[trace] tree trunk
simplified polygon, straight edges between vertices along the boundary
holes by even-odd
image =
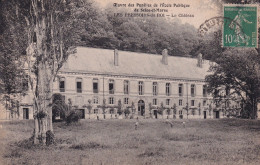
[[[40,134],[40,139],[43,144],[46,144],[46,133],[49,129],[52,133],[53,132],[52,123],[52,110],[51,106],[52,98],[52,81],[50,68],[48,67],[46,63],[40,63],[38,68],[37,85],[36,91],[37,101],[38,105],[36,106],[37,108],[39,124]],[[43,114],[41,117],[39,114],[39,113]]]
[[[254,98],[251,99],[252,105],[252,110],[251,108],[250,118],[253,119],[257,119],[257,100]]]
[[[50,84],[49,82],[50,88],[49,86],[50,90],[48,98],[49,96],[49,103],[47,107],[49,113],[48,116],[49,120],[48,121],[48,126],[47,130],[50,130],[53,134],[53,130],[52,117],[52,103],[53,87],[53,75],[52,77],[51,72],[49,69],[50,82],[49,80]]]
[[[51,107],[52,99],[53,77],[51,68],[51,64],[49,62],[48,53],[46,42],[47,44],[46,25],[46,17],[43,15],[41,15],[39,20],[37,21],[35,29],[36,37],[36,45],[37,67],[37,73],[36,77],[37,77],[35,93],[36,97],[35,106],[36,108],[36,113],[38,117],[39,123],[40,136],[41,141],[45,144],[46,140],[46,133],[48,130],[53,131],[52,120],[52,109]],[[41,114],[43,115],[39,115],[39,113]]]
[[[34,140],[34,144],[38,144],[39,140],[38,142],[39,128],[38,119],[35,115],[34,120],[34,127],[35,125],[34,132],[34,137],[33,135]]]

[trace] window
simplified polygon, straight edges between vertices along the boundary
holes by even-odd
[[[191,100],[191,106],[195,106],[195,100]]]
[[[143,95],[144,94],[143,90],[144,86],[143,88],[144,84],[143,81],[139,81],[138,83],[138,87],[139,95]]]
[[[124,98],[124,104],[128,104],[129,102],[129,98]]]
[[[157,90],[158,86],[158,83],[157,82],[153,82],[153,95],[157,95],[158,93],[158,88]]]
[[[109,80],[109,94],[114,94],[114,80]]]
[[[81,78],[77,78],[76,81],[76,85],[77,93],[82,93],[82,79]]]
[[[182,99],[180,99],[179,102],[179,106],[182,106]]]
[[[203,85],[203,97],[207,97],[207,85]]]
[[[27,108],[23,108],[23,119],[29,119],[29,109]]]
[[[183,114],[181,109],[179,112],[179,115],[182,115]]]
[[[59,79],[59,88],[60,92],[65,92],[65,78],[63,77]]]
[[[98,109],[94,109],[94,114],[98,114]]]
[[[93,79],[93,93],[98,93],[98,79]]]
[[[114,104],[114,99],[115,98],[111,97],[109,99],[109,104]]]
[[[204,100],[203,101],[203,106],[206,106],[206,102],[208,101]]]
[[[194,117],[195,113],[195,109],[192,109],[192,114]]]
[[[153,105],[157,105],[157,99],[153,99]]]
[[[114,108],[111,108],[109,112],[111,113],[109,114],[114,114]]]
[[[166,96],[170,96],[170,83],[166,83]]]
[[[178,88],[179,96],[183,96],[183,84],[179,84]]]
[[[93,99],[93,103],[96,104],[98,104],[99,100],[98,97],[94,97]]]
[[[195,84],[191,84],[191,96],[194,97],[195,95]]]
[[[166,105],[170,105],[170,99],[166,99]]]
[[[129,94],[129,82],[130,81],[126,80],[124,82],[124,94]]]

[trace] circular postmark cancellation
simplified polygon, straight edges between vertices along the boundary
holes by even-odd
[[[219,26],[222,30],[222,46],[225,47],[257,47],[258,45],[258,29],[257,24],[258,26],[257,17],[257,6],[233,5],[224,5],[224,16],[214,17],[205,21],[204,23],[199,26],[198,32],[201,37],[208,33],[213,29]]]
[[[223,25],[224,24],[231,23],[232,20],[230,18],[226,18],[222,16],[216,16],[218,17],[214,17],[207,20],[202,24],[200,26],[198,30],[198,32],[201,37],[208,33],[211,29],[213,29],[217,27],[222,27]]]
[[[202,24],[200,26],[198,30],[198,33],[200,37],[204,37],[207,34],[211,32],[217,31],[221,29],[222,31],[222,47],[223,45],[223,26],[226,25],[235,24],[237,26],[241,26],[235,21],[234,21],[230,18],[228,17],[218,16],[216,17],[215,17],[208,19]],[[243,34],[243,30],[241,27],[242,31],[241,29],[241,34]]]

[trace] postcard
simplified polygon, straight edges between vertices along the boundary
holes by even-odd
[[[127,164],[259,164],[260,140],[260,108],[259,100],[260,96],[259,25],[260,15],[259,2],[255,0],[68,0],[46,1],[42,0],[4,1],[0,2],[0,158],[0,164]]]

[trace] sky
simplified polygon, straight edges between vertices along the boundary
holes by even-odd
[[[215,0],[92,0],[99,4],[100,7],[113,7],[114,2],[115,3],[128,5],[130,3],[135,3],[133,4],[140,3],[148,3],[152,4],[156,3],[158,4],[162,3],[169,4],[187,4],[191,6],[185,8],[181,7],[173,7],[167,8],[169,7],[161,8],[162,9],[168,9],[168,14],[174,14],[172,15],[179,14],[191,14],[195,16],[193,17],[179,17],[182,23],[188,23],[195,26],[197,28],[206,21],[206,20],[216,16],[220,16],[218,9],[218,7],[213,3],[211,2]],[[168,19],[172,19],[172,17],[168,17]],[[123,8],[129,8],[127,7],[120,7]]]

